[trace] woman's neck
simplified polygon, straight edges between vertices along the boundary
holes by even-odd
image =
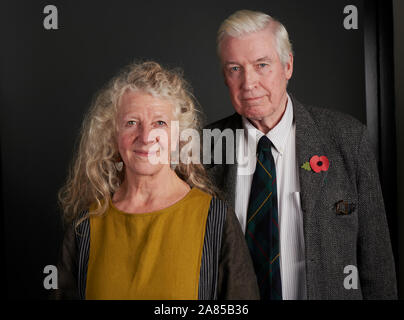
[[[131,175],[128,171],[123,182],[123,183],[114,195],[112,200],[114,204],[119,210],[130,213],[139,213],[150,212],[163,209],[170,206],[183,198],[190,191],[190,187],[182,180],[177,176],[173,170],[166,168],[168,169],[161,170],[155,175],[149,176]]]

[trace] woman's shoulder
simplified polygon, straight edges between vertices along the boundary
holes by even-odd
[[[211,197],[213,199],[211,200],[216,199],[220,200],[220,198],[215,195],[209,188],[203,188],[196,186],[191,186],[191,188],[190,192],[194,194],[194,195],[198,195],[207,197]]]
[[[210,210],[217,211],[224,211],[226,212],[229,208],[225,201],[219,197],[208,192],[197,187],[193,187],[192,190],[196,194],[203,197],[210,198]]]

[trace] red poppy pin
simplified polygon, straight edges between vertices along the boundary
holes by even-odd
[[[310,160],[309,162],[305,162],[301,167],[302,168],[308,171],[314,170],[313,171],[317,173],[319,173],[321,171],[327,171],[329,167],[329,161],[327,157],[326,156],[322,156],[314,155]]]

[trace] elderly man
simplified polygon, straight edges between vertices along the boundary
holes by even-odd
[[[218,32],[217,47],[225,81],[236,114],[209,125],[207,129],[231,130],[236,135],[237,129],[245,129],[238,140],[225,144],[228,156],[229,148],[236,147],[236,162],[227,156],[225,165],[214,163],[209,168],[210,175],[224,194],[225,199],[235,210],[242,228],[253,260],[262,299],[395,299],[397,295],[395,269],[376,163],[363,125],[351,117],[330,110],[304,106],[287,92],[287,84],[293,73],[293,54],[287,31],[282,24],[264,13],[242,10],[233,14],[222,23]],[[213,147],[229,141],[221,136],[215,136]],[[247,164],[239,160],[247,158]]]

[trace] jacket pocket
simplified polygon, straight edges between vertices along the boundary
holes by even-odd
[[[356,203],[351,201],[345,200],[340,200],[336,202],[334,206],[335,213],[338,215],[349,215],[353,213],[351,212],[354,212],[356,208]]]

